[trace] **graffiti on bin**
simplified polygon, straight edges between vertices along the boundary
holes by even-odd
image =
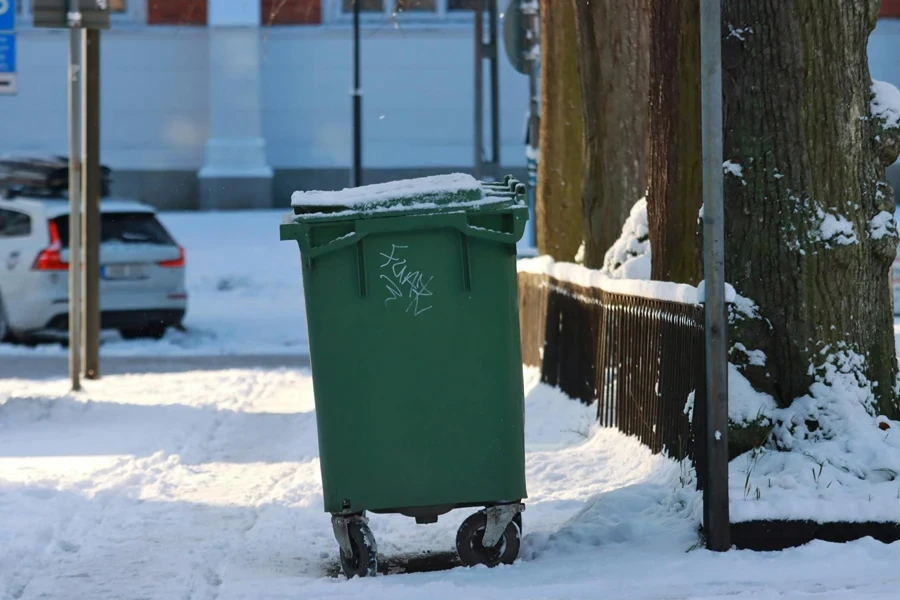
[[[427,277],[419,271],[415,271],[408,267],[406,258],[402,257],[403,252],[409,246],[392,244],[390,254],[380,253],[386,260],[381,266],[382,271],[387,269],[387,273],[381,273],[380,278],[386,282],[385,287],[389,294],[385,301],[386,306],[392,301],[403,298],[411,299],[405,311],[417,316],[431,309],[433,306],[423,299],[433,296],[432,292],[428,288],[434,277]]]

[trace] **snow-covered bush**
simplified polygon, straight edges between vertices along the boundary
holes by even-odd
[[[646,199],[643,198],[636,202],[623,226],[621,236],[606,253],[601,271],[610,278],[619,279],[650,279],[651,269],[651,254]]]

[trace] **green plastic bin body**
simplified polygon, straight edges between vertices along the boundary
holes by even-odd
[[[375,212],[346,210],[335,213],[302,214],[280,227],[282,240],[298,240],[301,252],[325,511],[345,514],[363,511],[437,515],[451,508],[517,501],[526,497],[524,466],[524,406],[516,279],[516,245],[528,217],[523,195],[499,185],[485,186],[491,197],[473,206],[437,202],[434,207]]]

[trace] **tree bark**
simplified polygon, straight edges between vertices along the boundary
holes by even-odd
[[[892,217],[880,228],[876,216],[894,210],[893,195],[884,182],[886,159],[880,144],[878,119],[871,119],[867,39],[877,20],[879,0],[725,0],[723,4],[723,83],[725,179],[726,276],[739,293],[758,304],[758,319],[746,314],[737,338],[745,347],[765,350],[766,366],[746,366],[745,373],[757,389],[771,393],[782,407],[806,393],[827,362],[837,363],[864,383],[871,382],[878,410],[891,417],[898,416],[896,397],[897,362],[893,336],[889,268],[897,250],[898,237]]]
[[[559,261],[572,261],[582,241],[582,168],[583,120],[575,32],[575,11],[573,0],[554,0],[552,4],[545,2],[541,12],[541,116],[539,142],[540,150],[536,199],[537,241],[539,252],[550,256]]]
[[[635,202],[646,194],[646,161],[649,76],[649,12],[646,0],[627,2],[620,0],[575,0],[579,65],[584,121],[583,217],[585,250],[584,265],[591,268],[601,268],[607,250],[619,236],[623,224]]]
[[[702,205],[702,179],[700,109],[700,61],[699,0],[668,0],[650,3],[650,67],[648,181],[647,205],[650,246],[652,250],[651,279],[696,284],[701,280],[701,251],[698,234],[699,211]]]

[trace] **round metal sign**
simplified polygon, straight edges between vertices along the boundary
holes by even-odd
[[[525,21],[521,9],[521,0],[510,0],[503,17],[503,37],[505,50],[509,61],[515,70],[523,74],[527,74],[529,67],[525,55],[526,48]]]

